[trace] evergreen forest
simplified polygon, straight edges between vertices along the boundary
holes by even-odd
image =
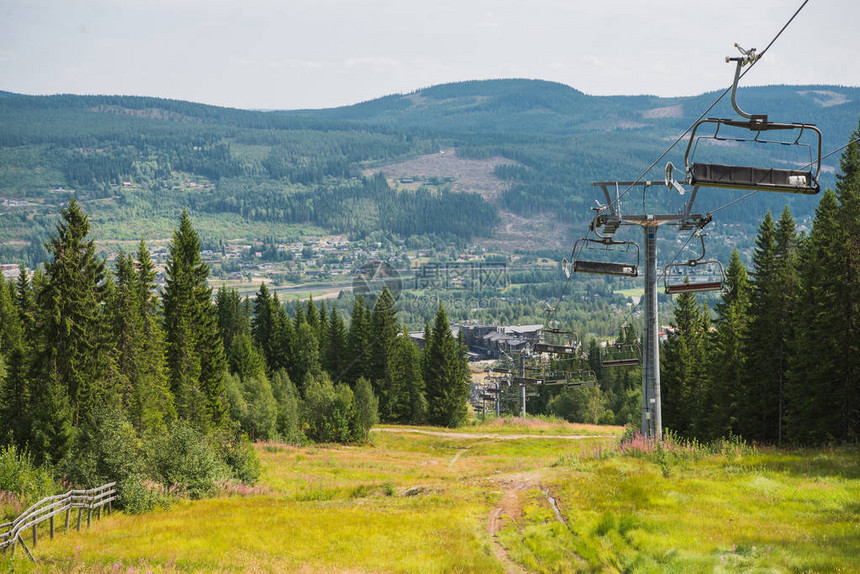
[[[363,443],[376,421],[457,426],[466,421],[469,375],[464,344],[453,336],[444,308],[440,306],[426,336],[422,352],[398,323],[393,298],[385,289],[371,308],[358,297],[349,320],[313,300],[286,305],[263,284],[253,300],[223,287],[215,294],[207,282],[209,267],[200,259],[200,239],[185,210],[172,236],[163,290],[155,290],[153,264],[144,240],[135,253],[119,252],[111,270],[96,252],[87,214],[74,198],[62,209],[60,222],[46,247],[51,259],[30,276],[23,266],[16,282],[0,282],[0,438],[3,458],[14,466],[36,465],[73,486],[119,481],[121,505],[134,512],[163,503],[160,492],[202,497],[233,482],[253,484],[259,476],[259,463],[250,441],[280,440],[302,445],[306,441]],[[3,487],[29,499],[50,493],[52,481],[9,485]]]

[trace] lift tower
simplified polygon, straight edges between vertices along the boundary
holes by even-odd
[[[630,215],[622,213],[619,188],[628,189],[635,186],[645,187],[666,185],[666,181],[611,181],[593,182],[591,186],[601,188],[607,203],[599,207],[590,228],[604,243],[613,244],[613,234],[622,226],[641,226],[644,233],[644,310],[642,372],[642,416],[641,431],[644,437],[662,438],[662,419],[661,406],[658,325],[657,292],[658,277],[657,270],[657,236],[659,228],[664,225],[675,225],[681,230],[703,229],[711,220],[711,216],[691,212],[699,187],[694,186],[682,210],[677,214],[636,214]],[[577,271],[578,263],[590,263],[577,259],[574,253],[573,269]],[[624,273],[629,276],[636,276],[639,270],[634,270],[632,274]],[[601,273],[597,264],[597,270],[589,272]]]

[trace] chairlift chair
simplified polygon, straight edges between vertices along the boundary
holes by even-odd
[[[555,328],[546,327],[542,330],[540,342],[535,343],[532,348],[536,353],[551,353],[565,355],[577,355],[579,350],[580,346],[576,333]]]
[[[665,293],[672,295],[676,294],[723,291],[725,282],[725,274],[722,264],[716,260],[704,260],[705,252],[704,234],[697,232],[696,235],[701,239],[702,251],[699,257],[683,262],[673,262],[665,267],[663,276]]]
[[[749,114],[740,109],[736,101],[737,85],[742,67],[758,58],[753,50],[746,51],[736,45],[743,56],[725,60],[737,62],[731,98],[733,108],[743,119],[730,119],[708,118],[700,120],[693,126],[685,154],[685,164],[688,184],[694,186],[728,188],[745,190],[816,194],[820,191],[819,177],[821,166],[822,133],[814,124],[798,123],[778,123],[768,121],[767,114]],[[805,147],[808,151],[810,161],[804,169],[781,169],[765,166],[735,166],[695,161],[695,152],[699,142],[704,140],[727,141]],[[719,135],[722,127],[738,128],[752,134],[748,137],[728,137]],[[796,133],[796,137],[768,140],[761,135],[767,132]],[[713,135],[697,135],[699,128],[708,125],[714,125]],[[812,133],[814,144],[804,143],[801,139],[807,133]]]
[[[590,387],[597,386],[598,382],[596,375],[592,370],[583,370],[575,372],[569,373],[565,386],[568,387]]]
[[[639,245],[632,241],[617,241],[608,236],[599,239],[583,238],[576,241],[573,249],[571,271],[575,272],[610,275],[615,276],[638,277],[639,255]],[[608,251],[620,252],[616,249],[610,249],[614,246],[623,246],[625,250],[621,253],[628,253],[632,248],[635,252],[635,262],[609,262],[590,260],[581,258],[582,251],[593,244],[602,246]]]
[[[605,368],[635,366],[639,366],[641,363],[640,349],[638,345],[630,344],[614,344],[603,348],[601,354],[601,366]]]

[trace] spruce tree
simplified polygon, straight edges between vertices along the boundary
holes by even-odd
[[[774,365],[775,351],[781,346],[780,314],[786,311],[779,307],[781,289],[775,224],[769,210],[759,228],[753,260],[754,269],[751,284],[750,311],[750,324],[745,342],[748,362],[744,383],[739,390],[739,428],[742,435],[754,440],[776,442],[778,433],[780,380],[782,376],[778,365]]]
[[[302,385],[300,385],[300,390],[304,392],[304,382],[309,377],[318,377],[322,370],[320,365],[319,348],[314,329],[306,322],[302,322],[296,330],[295,334],[294,353],[296,380],[302,381]]]
[[[140,418],[136,420],[130,416],[131,422],[140,433],[144,434],[148,431],[156,431],[176,418],[174,399],[170,389],[167,372],[164,334],[161,323],[161,310],[159,301],[156,296],[155,276],[156,272],[148,249],[142,239],[134,263],[136,273],[137,303],[140,315],[140,362],[139,366],[140,382],[137,388]]]
[[[397,389],[388,388],[388,384],[393,381],[388,372],[389,362],[399,330],[394,305],[394,300],[387,288],[383,287],[381,294],[376,300],[371,316],[371,339],[370,358],[371,382],[377,395],[380,399],[380,409],[385,421],[394,412],[399,409],[395,404],[400,400]]]
[[[801,279],[798,318],[795,324],[795,340],[788,393],[787,433],[795,442],[816,443],[833,440],[856,440],[860,426],[860,320],[860,294],[860,156],[860,148],[856,140],[860,133],[859,129],[841,157],[836,194],[829,190],[824,194],[818,207],[810,236],[801,249]]]
[[[27,365],[26,344],[21,316],[15,302],[15,284],[7,283],[0,274],[0,361],[4,367],[0,372],[0,444],[13,444],[26,445],[30,442],[31,420],[30,390],[26,370]]]
[[[834,436],[847,441],[856,441],[860,435],[860,142],[860,127],[852,135],[852,141],[843,153],[840,162],[840,172],[837,176],[837,195],[840,205],[838,220],[844,239],[843,246],[845,278],[839,293],[843,319],[840,346],[845,358],[844,372],[837,375],[836,401],[838,405],[834,431]]]
[[[245,312],[245,306],[240,295],[236,289],[228,289],[223,285],[216,293],[215,302],[217,310],[219,332],[226,352],[231,348],[233,339],[237,334],[250,332],[250,321]]]
[[[200,240],[190,221],[187,211],[183,210],[179,226],[174,232],[166,268],[166,286],[163,293],[164,321],[168,369],[178,416],[189,420],[201,430],[225,422],[226,408],[223,380],[226,364],[224,350],[218,331],[215,309],[211,302],[213,293],[207,282],[209,267],[200,259]]]
[[[748,327],[748,317],[750,290],[747,272],[736,248],[732,254],[726,275],[726,290],[717,306],[718,316],[716,323],[716,332],[711,339],[712,349],[708,381],[696,426],[696,435],[704,439],[710,439],[738,434],[739,398],[739,390],[745,377],[746,359],[745,341]]]
[[[96,254],[94,241],[87,238],[90,230],[88,217],[73,198],[63,211],[55,233],[47,245],[53,259],[46,264],[43,284],[37,294],[34,331],[37,338],[32,395],[34,403],[34,435],[35,449],[46,458],[57,460],[67,452],[71,444],[72,428],[79,426],[83,415],[111,398],[110,364],[111,356],[104,313],[106,300],[105,263]]]
[[[292,322],[288,314],[285,306],[280,303],[276,292],[272,298],[272,305],[275,316],[274,331],[273,335],[277,345],[276,349],[275,362],[277,369],[285,369],[293,380],[297,380],[295,356],[295,330]]]
[[[108,392],[105,378],[108,374],[109,343],[105,331],[106,319],[102,313],[106,302],[105,262],[96,255],[95,242],[87,238],[90,230],[88,217],[73,198],[67,207],[61,211],[61,220],[57,225],[57,233],[47,244],[53,259],[45,266],[46,288],[39,294],[38,311],[41,315],[40,328],[42,336],[38,366],[41,373],[52,374],[60,381],[72,407],[74,424],[79,424],[82,410],[101,402]]]
[[[353,385],[361,376],[370,379],[372,350],[371,343],[371,332],[370,315],[361,297],[357,297],[354,303],[347,339],[348,361],[346,366],[348,373],[346,380]]]
[[[427,356],[424,377],[428,406],[428,419],[431,423],[443,426],[454,427],[463,423],[468,412],[469,376],[468,365],[464,349],[453,335],[443,306],[440,304],[433,326],[430,344],[426,349]]]
[[[845,321],[839,299],[840,284],[844,279],[840,272],[842,243],[843,239],[838,220],[838,203],[835,193],[827,189],[820,200],[809,237],[803,242],[800,253],[800,283],[795,332],[789,366],[787,393],[786,434],[793,442],[818,443],[835,438],[833,431],[836,380],[845,365],[843,351],[840,347],[840,327]]]
[[[276,332],[278,328],[276,322],[277,310],[265,283],[261,283],[260,288],[255,297],[253,316],[251,320],[251,333],[256,344],[263,352],[268,369],[272,372],[278,368],[278,347],[279,343]]]
[[[674,317],[671,330],[661,348],[661,395],[664,426],[681,436],[688,437],[693,436],[693,418],[696,414],[700,395],[704,389],[704,380],[708,365],[706,350],[706,323],[700,306],[692,293],[683,293],[675,299]]]
[[[329,373],[333,381],[340,382],[345,375],[347,344],[347,332],[343,320],[338,312],[336,307],[332,306],[331,315],[329,321],[327,322],[328,330],[326,338],[327,342],[323,363],[323,369]]]

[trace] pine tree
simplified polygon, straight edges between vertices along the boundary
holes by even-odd
[[[424,377],[428,406],[428,420],[433,424],[454,427],[464,422],[468,411],[467,400],[469,392],[469,372],[465,351],[452,334],[444,308],[440,305],[433,324],[430,346],[426,348],[427,357]]]
[[[354,384],[361,377],[369,378],[371,371],[371,356],[372,358],[370,316],[361,297],[357,297],[354,304],[347,339],[348,361],[347,365],[348,373],[346,379],[350,384]]]
[[[207,283],[209,268],[200,258],[200,240],[190,221],[187,211],[183,210],[179,226],[174,232],[166,268],[166,286],[163,293],[164,319],[168,368],[178,415],[202,429],[225,422],[226,407],[223,380],[226,364],[223,346],[217,328],[217,317],[211,301],[212,290]]]
[[[836,192],[826,191],[818,206],[811,233],[801,248],[799,302],[787,393],[786,433],[795,442],[814,443],[834,440],[855,440],[860,432],[860,351],[858,314],[860,310],[860,203],[860,147],[854,140],[846,149],[841,159]],[[858,129],[853,135],[855,139],[860,133]]]
[[[345,375],[347,344],[347,332],[343,321],[338,312],[336,307],[332,306],[331,315],[328,322],[327,343],[323,363],[323,369],[329,373],[333,381],[340,382]]]
[[[663,418],[666,428],[684,437],[691,437],[693,433],[693,420],[698,410],[699,397],[704,389],[704,380],[708,365],[706,353],[706,323],[700,306],[692,293],[684,293],[675,298],[674,318],[671,331],[661,349],[661,394]]]
[[[217,310],[219,332],[226,352],[231,348],[233,339],[237,334],[250,332],[250,321],[245,312],[245,306],[240,295],[235,289],[223,286],[216,292],[215,303]]]
[[[30,391],[26,371],[27,363],[25,349],[24,328],[15,301],[15,284],[5,282],[0,274],[0,363],[4,368],[0,370],[0,444],[12,444],[27,445],[30,439],[31,423]]]
[[[278,328],[276,319],[277,310],[265,283],[261,283],[260,288],[255,298],[253,316],[251,320],[251,333],[256,344],[262,351],[269,370],[274,372],[278,367],[278,347],[279,343],[277,335]]]
[[[90,231],[88,218],[74,199],[61,212],[61,220],[57,225],[57,232],[47,245],[53,259],[45,265],[44,283],[37,294],[34,331],[37,337],[32,394],[34,419],[33,423],[35,448],[45,459],[58,460],[66,453],[71,444],[72,428],[80,425],[82,415],[111,398],[110,364],[111,356],[103,308],[106,301],[105,263],[96,256],[94,241],[86,239]]]
[[[370,359],[371,381],[375,392],[380,399],[380,408],[384,420],[400,408],[395,405],[400,400],[397,389],[388,388],[388,384],[393,381],[388,372],[389,362],[399,330],[394,305],[394,300],[387,288],[383,287],[381,294],[377,299],[371,315],[371,354]]]
[[[753,260],[754,270],[751,285],[750,312],[750,325],[745,343],[749,367],[743,384],[739,390],[739,428],[743,436],[759,441],[776,442],[778,433],[780,380],[783,374],[773,364],[776,350],[781,346],[780,314],[786,310],[779,307],[781,292],[776,233],[776,227],[769,210],[759,228]],[[756,366],[768,366],[763,369]]]
[[[746,351],[744,343],[748,327],[748,315],[750,291],[747,271],[740,259],[737,249],[734,249],[726,274],[726,291],[717,307],[718,317],[716,324],[716,331],[711,342],[712,346],[710,374],[700,414],[697,421],[696,436],[705,439],[710,439],[738,434],[739,389],[745,376],[746,360]]]

